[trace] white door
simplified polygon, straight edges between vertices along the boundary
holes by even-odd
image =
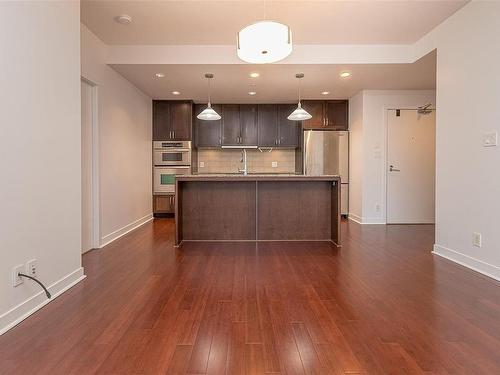
[[[418,114],[416,110],[399,110],[399,117],[396,110],[388,110],[387,167],[387,224],[417,223],[434,223],[435,219],[435,111],[433,110],[428,114]]]
[[[93,126],[93,87],[88,83],[82,80],[81,83],[81,194],[82,217],[81,224],[81,247],[82,253],[92,249],[93,237],[93,211],[92,180],[92,152]]]

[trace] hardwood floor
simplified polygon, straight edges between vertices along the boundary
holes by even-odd
[[[343,248],[336,249],[327,244],[315,243],[207,244],[197,243],[185,244],[181,250],[174,250],[174,222],[170,219],[162,219],[146,225],[101,250],[90,252],[82,256],[87,278],[0,338],[0,374],[262,374],[343,374],[347,373],[384,374],[500,374],[500,283],[431,255],[434,226],[362,226],[352,223],[342,223]]]

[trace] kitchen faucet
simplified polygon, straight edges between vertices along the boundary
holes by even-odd
[[[238,169],[238,172],[241,173],[246,176],[248,174],[247,161],[247,154],[246,149],[243,149],[242,152],[242,157],[240,161],[243,163],[243,169]]]

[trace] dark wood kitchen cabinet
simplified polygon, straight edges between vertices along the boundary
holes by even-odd
[[[310,114],[311,114],[312,118],[303,122],[304,129],[314,129],[323,128],[325,124],[324,119],[324,101],[316,100],[304,100],[301,104],[304,109]]]
[[[287,119],[288,115],[297,107],[293,104],[281,104],[277,105],[271,104],[258,105],[258,145],[261,147],[273,147],[277,148],[281,147],[286,148],[294,148],[299,146],[299,136],[301,127],[301,123],[296,121],[291,121]]]
[[[253,146],[257,145],[257,105],[250,105],[228,104],[226,105],[222,105],[222,145],[227,146],[239,146],[244,145],[249,146]]]
[[[179,101],[153,100],[153,140],[156,141],[170,140],[181,141],[186,141],[191,140],[192,116],[192,101]]]
[[[219,147],[221,146],[221,120],[210,120],[212,121],[202,120],[198,119],[196,116],[200,113],[206,108],[207,104],[196,104],[194,107],[194,114],[193,118],[194,124],[194,135],[195,143],[196,147],[210,148]],[[212,107],[216,112],[220,114],[222,113],[222,109],[220,105],[212,105]]]
[[[277,147],[277,137],[278,115],[278,106],[274,104],[258,104],[258,147]]]
[[[297,121],[292,121],[287,118],[296,108],[296,104],[282,104],[278,106],[278,147],[299,147],[299,137],[301,129],[301,122]]]
[[[304,129],[314,129],[337,130],[348,130],[348,100],[331,100],[327,101],[315,100],[307,100],[302,102],[303,108],[311,114],[312,118],[303,122]]]
[[[153,198],[153,213],[156,214],[174,213],[175,211],[175,195],[154,195]]]
[[[240,144],[251,146],[257,145],[257,137],[258,133],[257,122],[257,105],[245,104],[240,105],[240,124],[241,130],[240,137]]]
[[[348,130],[348,100],[333,100],[325,102],[325,107],[326,127],[335,130]]]

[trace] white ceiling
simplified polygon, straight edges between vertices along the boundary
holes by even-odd
[[[161,99],[192,99],[198,102],[206,101],[207,85],[203,75],[208,72],[216,74],[212,84],[212,100],[223,103],[282,102],[295,101],[297,97],[297,81],[294,74],[302,71],[305,75],[302,84],[303,97],[311,99],[340,98],[349,98],[362,89],[434,89],[436,77],[436,55],[434,51],[412,64],[401,64],[309,65],[278,64],[264,65],[194,65],[178,64],[174,65],[134,64],[110,65],[114,69],[152,98]],[[345,70],[352,72],[350,79],[339,79],[339,73]],[[260,72],[260,77],[254,79],[248,78],[251,72]],[[159,72],[164,73],[165,78],[158,78],[154,75]],[[171,91],[180,91],[182,95],[176,96],[172,95]],[[325,96],[321,95],[321,91],[330,91],[331,95]],[[248,91],[256,91],[257,95],[249,96]]]
[[[287,24],[292,28],[294,44],[407,44],[415,42],[465,4],[467,0],[419,0],[407,1],[403,0],[383,1],[374,0],[354,1],[265,1],[260,0],[246,1],[151,1],[81,0],[81,21],[106,44],[133,45],[156,45],[171,44],[175,45],[234,44],[237,32],[243,27],[263,18],[265,5],[267,18],[277,20]],[[130,25],[122,25],[115,22],[114,17],[121,14],[129,14],[134,20]]]

